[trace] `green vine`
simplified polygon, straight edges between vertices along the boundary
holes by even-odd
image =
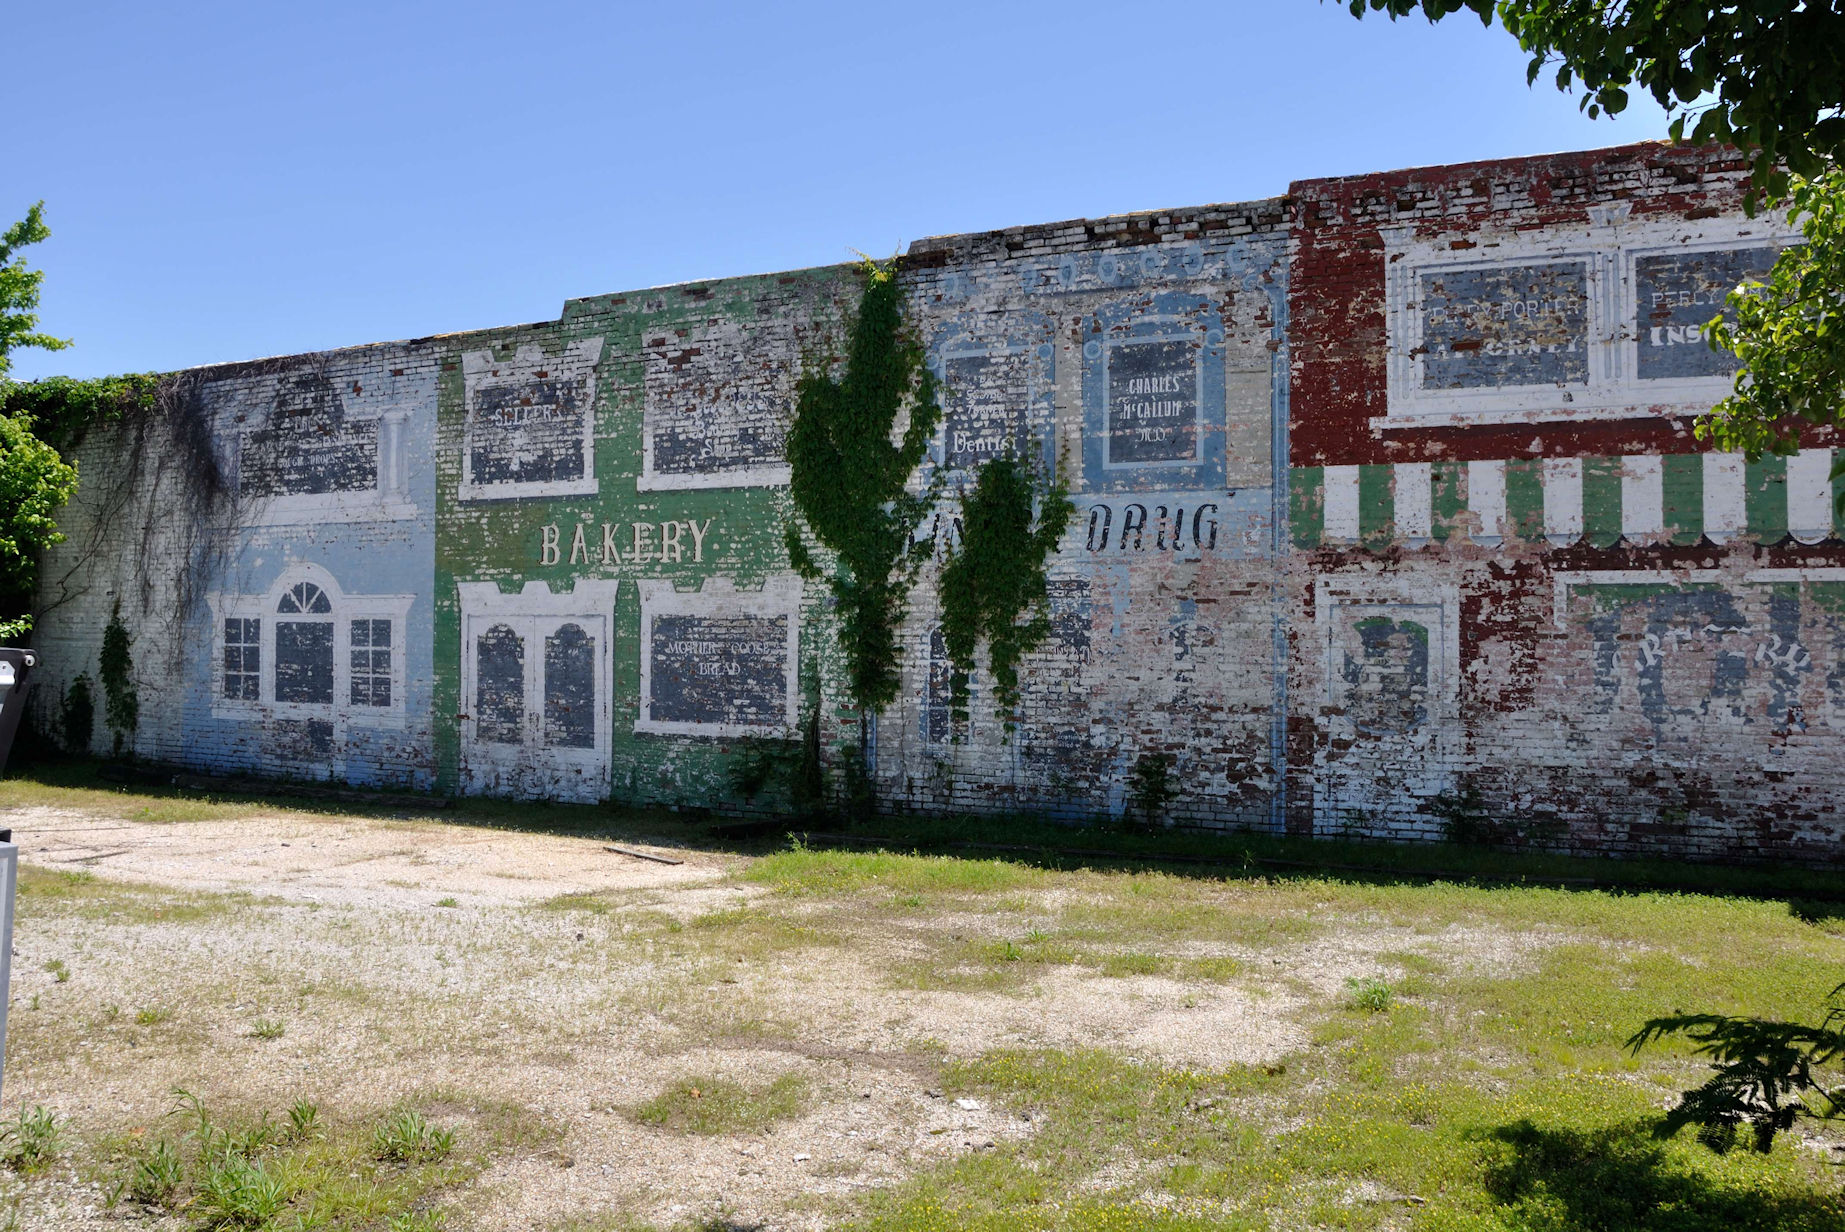
[[[138,727],[139,709],[138,692],[132,678],[131,638],[121,617],[120,602],[117,598],[109,622],[104,631],[99,657],[99,673],[105,696],[105,719],[114,736],[113,746],[116,757],[122,754],[125,741],[131,738]]]
[[[944,642],[952,664],[951,707],[956,723],[967,720],[968,685],[978,643],[985,639],[989,648],[989,665],[995,688],[996,712],[1010,734],[1020,699],[1018,665],[1049,633],[1046,568],[1075,510],[1063,483],[1055,478],[1040,486],[1027,463],[1006,455],[981,465],[973,489],[963,501],[963,538],[943,568],[939,584]]]
[[[896,261],[880,264],[867,260],[862,268],[867,283],[850,334],[844,370],[836,380],[826,368],[810,367],[799,380],[794,418],[787,439],[792,497],[799,519],[786,526],[785,538],[792,568],[811,580],[825,580],[837,606],[852,695],[862,715],[873,714],[895,701],[901,681],[897,631],[906,613],[909,592],[932,547],[927,537],[918,543],[915,533],[939,496],[939,482],[915,493],[909,485],[941,418],[934,377],[925,366],[923,348],[905,322]],[[803,536],[802,527],[833,556],[830,574],[823,571]],[[892,439],[902,418],[907,417],[900,437]]]
[[[0,382],[0,413],[10,416],[28,416],[35,435],[68,459],[93,427],[121,423],[133,414],[154,411],[163,376],[155,373],[138,373],[85,379],[57,376],[26,382]]]

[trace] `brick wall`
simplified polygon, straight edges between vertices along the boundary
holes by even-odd
[[[1771,261],[1786,227],[1742,216],[1742,164],[1731,152],[1646,146],[1295,184],[1286,198],[921,240],[907,254],[909,311],[944,390],[944,423],[917,482],[942,477],[948,495],[925,529],[936,545],[903,629],[903,696],[876,720],[870,774],[893,808],[1118,816],[1143,757],[1170,758],[1180,824],[1401,838],[1437,837],[1457,823],[1500,841],[1567,849],[1830,859],[1841,855],[1834,731],[1845,722],[1844,573],[1829,470],[1834,441],[1815,433],[1795,457],[1754,463],[1705,451],[1689,430],[1729,378],[1695,333],[1726,285]],[[782,807],[787,784],[739,785],[765,750],[785,760],[813,716],[834,773],[858,740],[828,595],[789,569],[786,432],[802,367],[837,362],[858,276],[837,266],[573,300],[554,321],[183,374],[231,495],[204,503],[181,467],[142,464],[183,452],[144,425],[91,440],[66,542],[46,562],[39,713],[88,670],[115,600],[133,629],[145,712],[137,752],[197,766],[495,794],[730,808]],[[967,722],[952,720],[935,584],[958,535],[960,495],[982,461],[1007,450],[1055,460],[1078,511],[1050,565],[1050,639],[1024,664],[1022,705],[1001,717],[979,671]]]

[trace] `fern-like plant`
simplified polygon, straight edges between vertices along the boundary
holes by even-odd
[[[1713,1074],[1704,1084],[1684,1093],[1659,1126],[1662,1136],[1669,1136],[1690,1125],[1699,1125],[1699,1137],[1714,1149],[1724,1150],[1742,1125],[1750,1128],[1754,1150],[1768,1152],[1776,1135],[1790,1129],[1798,1118],[1830,1118],[1845,1112],[1845,1076],[1834,1073],[1828,1090],[1827,1070],[1837,1070],[1845,1059],[1845,983],[1829,994],[1830,1010],[1820,1025],[1711,1014],[1681,1014],[1651,1019],[1627,1043],[1632,1053],[1670,1036],[1682,1035],[1695,1043],[1694,1054],[1710,1057]]]

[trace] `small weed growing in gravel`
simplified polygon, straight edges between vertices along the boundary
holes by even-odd
[[[253,1161],[236,1154],[229,1154],[207,1164],[194,1205],[206,1227],[215,1230],[264,1228],[288,1203],[290,1195],[280,1176],[260,1162]]]
[[[51,959],[44,964],[44,970],[53,975],[55,982],[60,983],[68,982],[70,978],[70,971],[64,962],[59,959]]]
[[[1372,1013],[1386,1013],[1392,1006],[1394,995],[1391,985],[1381,980],[1371,977],[1364,978],[1352,977],[1346,981],[1349,1003],[1354,1008]]]
[[[268,1041],[282,1038],[285,1032],[285,1025],[281,1020],[259,1019],[253,1025],[248,1034],[250,1038]]]
[[[437,901],[435,905],[440,908],[459,908],[459,903],[458,899],[452,896],[447,896]]]
[[[778,1120],[797,1115],[805,1103],[807,1083],[797,1074],[784,1074],[763,1088],[749,1089],[728,1080],[712,1078],[681,1079],[634,1111],[637,1119],[644,1123],[678,1131],[709,1135],[759,1130]]]
[[[162,1206],[170,1204],[177,1190],[184,1180],[184,1167],[177,1151],[171,1142],[165,1139],[156,1140],[134,1163],[128,1183],[128,1194],[136,1201],[147,1205]]]
[[[304,1142],[320,1136],[319,1121],[319,1112],[317,1104],[305,1099],[300,1099],[290,1106],[287,1114],[288,1118],[287,1137],[292,1142]]]
[[[135,1016],[136,1024],[142,1026],[153,1026],[170,1020],[172,1016],[167,1009],[156,1007],[150,1007],[139,1010]]]
[[[438,1211],[419,1211],[404,1214],[391,1219],[387,1225],[387,1232],[441,1232],[446,1226],[444,1219]]]
[[[420,1114],[412,1110],[405,1110],[387,1118],[374,1130],[374,1155],[384,1162],[417,1163],[438,1161],[450,1153],[454,1143],[454,1131],[431,1126]]]
[[[53,1112],[39,1105],[28,1112],[22,1109],[14,1120],[0,1124],[0,1160],[15,1171],[24,1172],[36,1171],[57,1157],[62,1147],[62,1131]]]

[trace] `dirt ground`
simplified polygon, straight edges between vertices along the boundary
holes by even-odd
[[[973,898],[785,894],[747,878],[751,859],[718,852],[633,848],[682,862],[662,864],[609,850],[609,843],[423,821],[289,814],[155,824],[90,812],[28,807],[8,813],[28,869],[58,871],[87,886],[135,888],[133,897],[85,911],[43,911],[24,898],[16,936],[5,1106],[52,1107],[79,1136],[133,1133],[158,1124],[181,1087],[224,1109],[282,1108],[298,1096],[361,1113],[416,1098],[515,1106],[549,1127],[541,1144],[508,1150],[444,1201],[455,1226],[503,1229],[619,1228],[634,1220],[669,1226],[715,1217],[766,1229],[826,1228],[853,1211],[855,1198],[938,1161],[1036,1131],[1028,1114],[940,1094],[942,1063],[1010,1047],[1105,1048],[1132,1057],[1205,1068],[1280,1059],[1306,1042],[1316,1014],[1353,978],[1379,972],[1383,955],[1410,951],[1510,970],[1542,937],[1428,932],[1362,919],[1332,931],[1305,917],[1280,931],[1216,934],[1180,929],[1145,973],[1070,963],[982,963],[993,947],[1032,946],[1035,926],[1084,909],[1115,909],[1103,874],[1061,875]],[[697,1136],[642,1122],[633,1111],[677,1080],[731,1079],[754,1088],[790,1072],[805,1080],[804,1110],[759,1131]],[[25,1228],[117,1229],[96,1184],[75,1168],[49,1173],[24,1194]],[[1203,882],[1197,910],[1229,910]],[[280,1038],[255,1038],[258,1022],[281,1024]]]

